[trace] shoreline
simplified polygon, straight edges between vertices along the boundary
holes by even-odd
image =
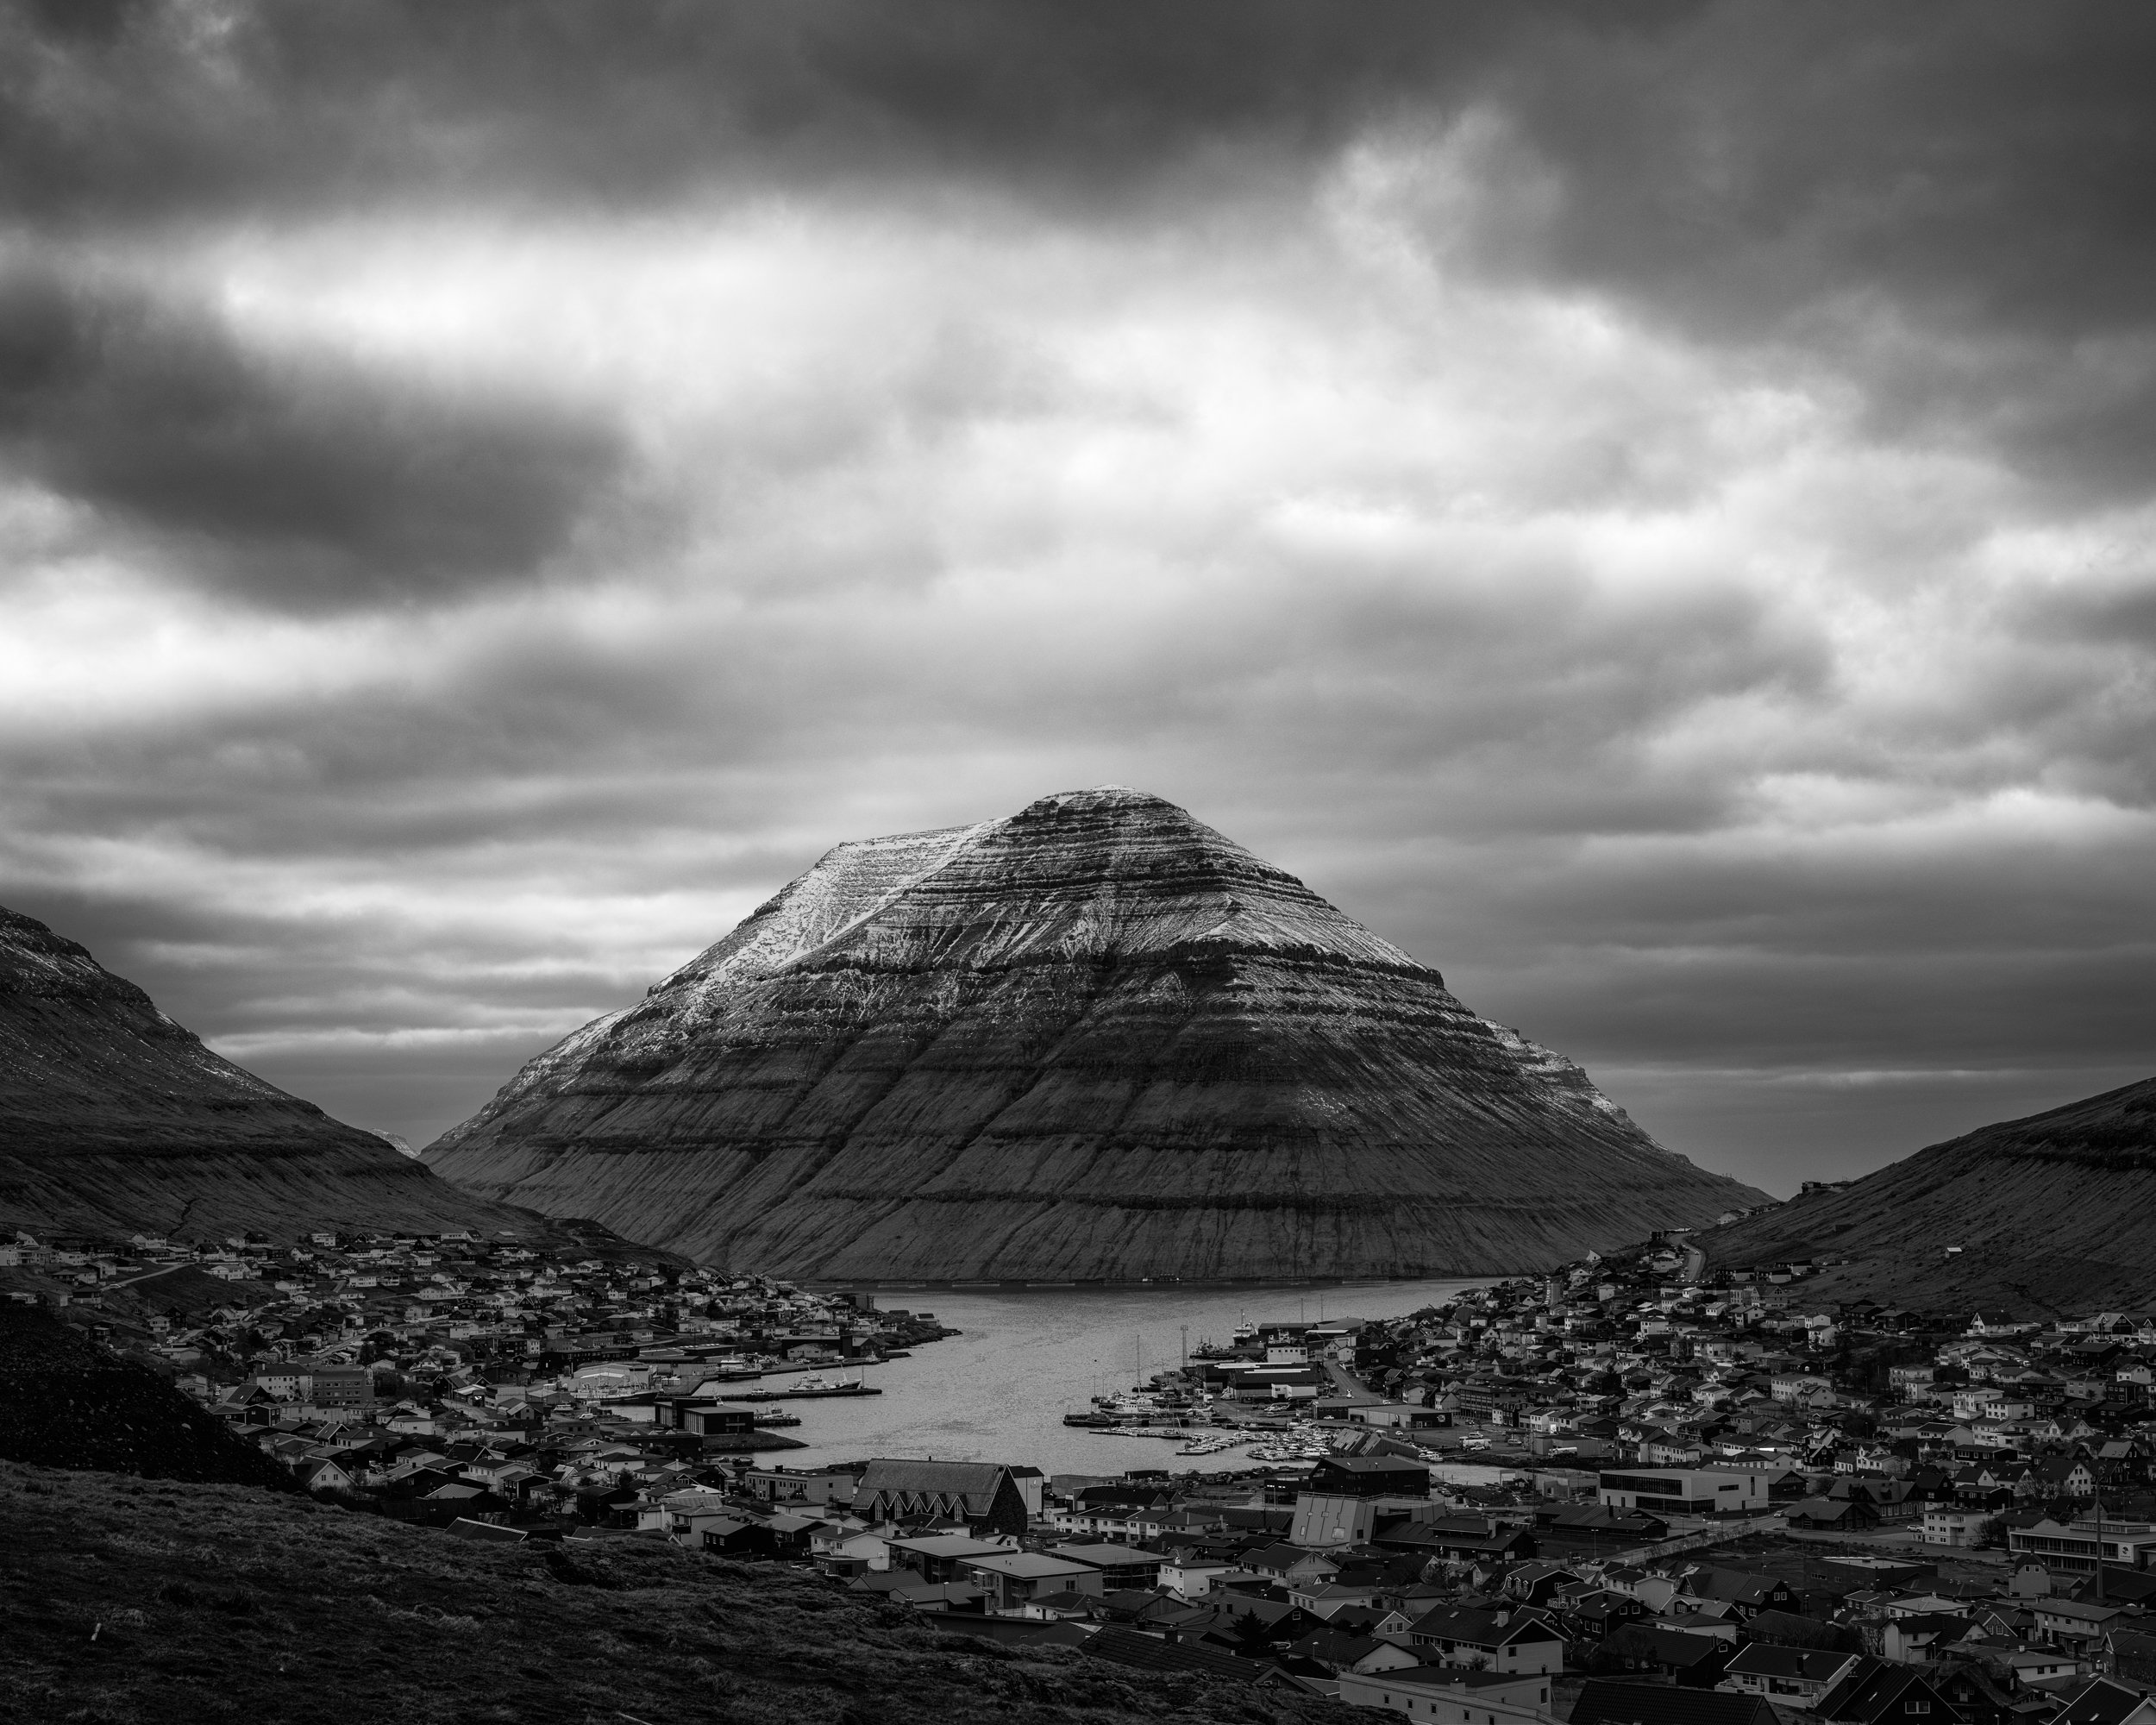
[[[1131,1280],[982,1280],[972,1279],[888,1281],[862,1278],[830,1281],[778,1278],[805,1292],[822,1294],[882,1294],[943,1292],[1014,1294],[1030,1292],[1063,1294],[1094,1292],[1127,1293],[1153,1291],[1194,1293],[1254,1289],[1376,1286],[1438,1281],[1483,1283],[1554,1273],[1544,1270],[1461,1272],[1447,1271],[1400,1275],[1316,1276],[1288,1278],[1191,1278],[1156,1277]]]

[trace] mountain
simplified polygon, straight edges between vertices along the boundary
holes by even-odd
[[[1161,799],[1114,787],[1044,798],[1007,819],[843,844],[635,1006],[593,1021],[528,1064],[489,1105],[422,1152],[442,1175],[488,1197],[582,1214],[711,1263],[799,1277],[1106,1279],[1468,1274],[1529,1270],[1761,1201],[1762,1195],[1661,1149],[1568,1061],[1470,1012],[1427,969],[1278,870]]]
[[[373,1136],[385,1143],[403,1155],[417,1157],[418,1152],[413,1149],[407,1140],[400,1135],[379,1128],[363,1128]]]
[[[314,1229],[344,1226],[437,1232],[453,1228],[561,1232],[531,1214],[472,1197],[373,1134],[342,1124],[209,1051],[197,1037],[161,1013],[141,988],[103,969],[85,949],[30,918],[0,907],[0,1230],[214,1237],[250,1229],[285,1240]]]
[[[2022,1119],[1990,1126],[1923,1150],[1838,1190],[1814,1192],[1760,1215],[1698,1236],[1715,1266],[1737,1267],[1806,1258],[1833,1258],[1803,1297],[1858,1298],[1942,1313],[2003,1308],[2022,1317],[2124,1305],[2140,1310],[2156,1273],[2156,1077]]]

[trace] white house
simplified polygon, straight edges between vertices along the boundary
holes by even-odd
[[[1386,1709],[1433,1725],[1552,1725],[1550,1676],[1543,1673],[1526,1675],[1463,1671],[1454,1666],[1421,1665],[1371,1672],[1344,1671],[1339,1674],[1338,1699],[1348,1705]]]

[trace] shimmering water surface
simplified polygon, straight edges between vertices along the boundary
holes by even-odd
[[[868,1381],[885,1392],[874,1397],[787,1402],[804,1423],[786,1432],[809,1446],[764,1458],[797,1466],[881,1455],[1001,1461],[1057,1472],[1115,1473],[1147,1465],[1214,1471],[1252,1465],[1236,1451],[1206,1458],[1176,1458],[1174,1441],[1105,1435],[1062,1424],[1064,1414],[1087,1410],[1094,1395],[1122,1391],[1181,1359],[1185,1339],[1194,1350],[1206,1338],[1225,1343],[1240,1321],[1393,1317],[1444,1302],[1483,1281],[1443,1280],[1258,1289],[887,1289],[878,1292],[879,1306],[928,1312],[962,1333],[918,1348],[911,1358],[868,1368]],[[800,1374],[768,1375],[754,1387],[783,1389]]]

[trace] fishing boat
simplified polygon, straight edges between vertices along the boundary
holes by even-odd
[[[875,1396],[882,1394],[881,1387],[867,1386],[864,1379],[851,1383],[829,1382],[818,1374],[811,1374],[788,1388],[753,1390],[722,1395],[717,1399],[731,1402],[759,1402],[785,1400]]]

